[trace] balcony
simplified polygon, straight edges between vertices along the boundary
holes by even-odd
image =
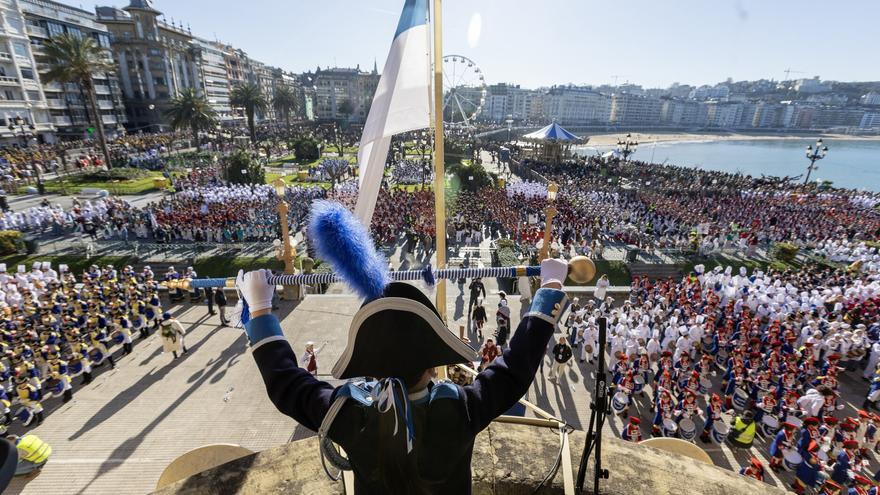
[[[64,126],[68,126],[72,125],[72,121],[71,121],[70,117],[64,116],[55,116],[52,120],[55,125]]]
[[[6,52],[0,52],[0,60],[9,61],[13,60],[12,59],[12,55]]]
[[[63,100],[57,99],[47,99],[47,102],[48,108],[53,109],[62,109],[66,108],[66,104]]]
[[[4,76],[0,76],[0,85],[11,86],[19,86],[19,79],[15,77]]]
[[[100,100],[102,101],[98,101],[98,107],[101,109],[113,109],[114,107],[113,103],[112,101],[108,101]]]
[[[110,90],[109,86],[103,85],[96,85],[95,88],[96,94],[110,94]]]
[[[45,38],[49,38],[48,31],[44,28],[37,26],[27,25],[27,31],[29,35]]]
[[[111,115],[105,115],[101,117],[104,123],[104,124],[113,125],[117,124],[117,120],[115,116]]]

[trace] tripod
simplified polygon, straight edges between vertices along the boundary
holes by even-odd
[[[610,412],[610,407],[608,399],[608,391],[607,378],[605,370],[605,356],[604,352],[606,343],[607,320],[604,316],[598,319],[599,328],[598,350],[598,363],[596,371],[596,381],[594,394],[590,405],[591,413],[584,449],[580,463],[576,483],[576,492],[581,493],[583,489],[588,461],[594,447],[596,455],[594,469],[594,494],[599,495],[599,479],[608,479],[609,471],[601,467],[601,454],[602,432],[606,417]]]

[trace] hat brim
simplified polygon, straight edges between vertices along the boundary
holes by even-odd
[[[367,303],[355,314],[350,327],[346,349],[333,367],[332,373],[335,378],[344,379],[365,376],[381,378],[388,377],[408,378],[427,369],[443,365],[472,362],[477,359],[476,352],[446,327],[428,298],[416,287],[402,283],[391,283],[386,289],[385,296]]]

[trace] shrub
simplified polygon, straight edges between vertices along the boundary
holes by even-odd
[[[792,244],[783,242],[779,242],[774,245],[773,252],[773,257],[777,260],[787,264],[794,262],[800,248]]]
[[[224,164],[226,179],[230,182],[238,184],[261,184],[265,183],[265,170],[258,162],[254,160],[246,150],[238,150],[227,158]]]
[[[125,167],[121,167],[119,168],[112,168],[109,170],[98,171],[80,176],[79,181],[84,182],[102,182],[116,180],[131,180],[143,178],[150,174],[144,169]]]
[[[17,253],[22,246],[23,242],[22,233],[18,231],[10,230],[0,231],[0,255],[8,255]]]
[[[312,161],[320,158],[320,151],[317,143],[315,140],[308,138],[304,138],[297,141],[294,146],[294,153],[298,161]]]

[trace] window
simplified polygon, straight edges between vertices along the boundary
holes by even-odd
[[[58,23],[49,21],[47,24],[47,28],[49,36],[52,37],[58,36],[64,33],[64,26]]]
[[[33,101],[39,101],[41,100],[40,95],[38,91],[33,91],[29,90],[28,92],[27,90],[28,100]]]
[[[34,80],[34,73],[32,69],[28,68],[21,68],[21,74],[23,79],[25,79]]]
[[[80,39],[84,36],[83,35],[82,31],[78,28],[68,26],[67,29],[68,34],[75,38]]]
[[[13,42],[13,48],[16,55],[23,57],[28,57],[28,46],[21,42]]]

